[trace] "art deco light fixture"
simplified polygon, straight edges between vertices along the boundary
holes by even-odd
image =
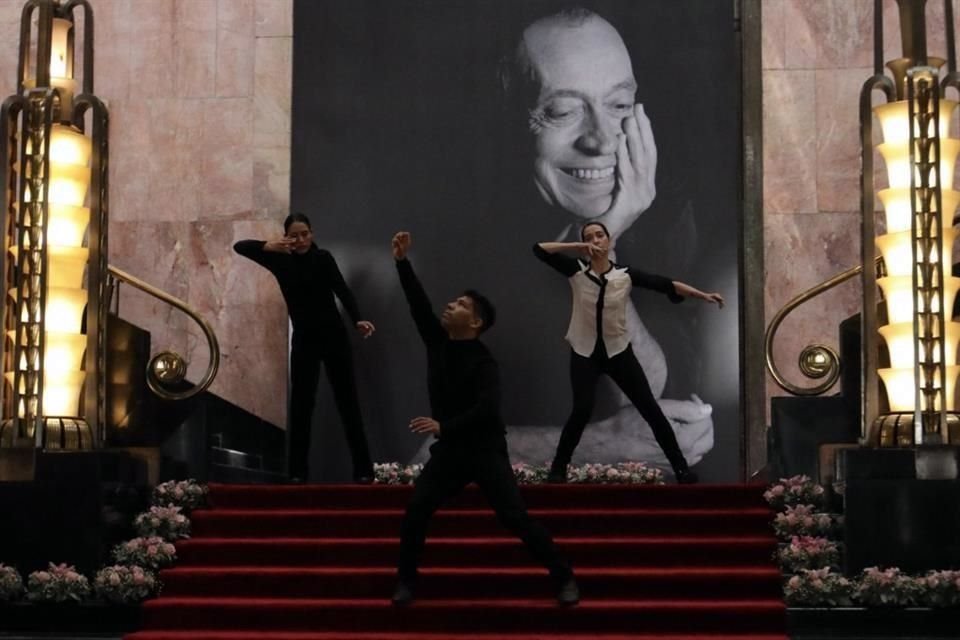
[[[93,95],[93,15],[87,0],[27,0],[22,13],[16,92],[3,103],[0,121],[0,169],[3,175],[2,202],[4,249],[2,262],[3,292],[1,310],[3,337],[0,358],[3,376],[0,446],[29,446],[72,449],[96,447],[104,421],[105,295],[107,244],[107,155],[108,113],[103,103]]]
[[[945,97],[948,88],[958,89],[954,40],[952,0],[945,0],[947,59],[927,55],[925,0],[898,0],[903,56],[886,63],[892,77],[883,72],[882,1],[875,0],[875,74],[865,83],[861,93],[863,262],[864,330],[863,368],[864,420],[868,445],[904,446],[960,442],[960,418],[956,401],[960,323],[953,320],[953,310],[960,284],[960,279],[951,275],[953,246],[959,232],[953,223],[960,195],[954,188],[954,173],[960,142],[950,130],[958,103]],[[873,161],[875,149],[882,157],[886,172],[886,185],[875,185]],[[880,124],[881,142],[874,140],[874,115]],[[875,193],[882,206],[881,225],[877,219]],[[867,267],[877,263],[877,251],[882,258],[879,271]],[[887,101],[873,106],[879,91]],[[877,376],[882,380],[885,398],[880,394]]]

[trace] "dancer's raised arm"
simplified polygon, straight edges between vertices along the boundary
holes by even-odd
[[[412,242],[412,238],[409,232],[400,231],[394,235],[392,241],[392,250],[401,284],[408,303],[415,323],[422,339],[429,345],[445,338],[446,334],[438,318],[434,313],[429,298],[414,271],[406,255]]]

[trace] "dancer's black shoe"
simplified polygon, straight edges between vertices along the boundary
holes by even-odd
[[[572,575],[563,582],[557,592],[556,600],[562,606],[573,606],[579,603],[580,597],[578,585]]]
[[[552,464],[547,477],[547,482],[553,484],[563,484],[567,483],[567,465],[562,465]]]
[[[398,606],[406,606],[412,603],[414,599],[413,590],[411,586],[405,582],[401,580],[396,586],[391,600],[393,605]]]

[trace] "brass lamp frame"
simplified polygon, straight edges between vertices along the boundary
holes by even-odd
[[[863,445],[901,446],[948,443],[960,424],[960,416],[946,410],[945,327],[952,310],[945,309],[943,286],[944,261],[950,259],[937,249],[939,265],[924,260],[940,243],[942,207],[940,169],[939,100],[948,87],[959,88],[956,61],[951,0],[945,0],[945,13],[948,73],[938,84],[939,68],[944,61],[927,56],[925,13],[926,0],[898,0],[904,57],[891,63],[894,79],[884,73],[882,0],[874,0],[874,74],[862,86],[860,97],[861,171],[861,265],[877,264],[873,146],[873,91],[880,91],[888,102],[907,99],[909,123],[911,229],[913,265],[914,315],[913,319],[915,407],[913,413],[881,412],[878,373],[879,363],[877,269],[861,269],[862,297],[861,404],[863,420]],[[934,299],[941,301],[936,310],[932,309]],[[935,134],[929,135],[931,123]]]
[[[38,448],[92,448],[102,442],[106,411],[104,375],[106,358],[108,173],[109,116],[105,104],[94,95],[94,18],[88,0],[28,0],[22,11],[17,85],[18,93],[6,99],[0,109],[0,171],[4,177],[1,213],[5,244],[0,266],[6,291],[16,291],[16,299],[3,295],[0,307],[4,333],[14,330],[12,349],[7,348],[5,334],[0,342],[0,357],[3,373],[14,372],[14,383],[8,394],[0,387],[0,401],[5,419],[0,427],[0,446],[20,446],[31,441]],[[82,416],[43,416],[44,310],[48,272],[47,232],[51,129],[55,123],[68,123],[84,134],[89,112],[92,146],[89,200],[86,330],[85,374]],[[80,10],[83,16],[83,64],[82,89],[67,109],[60,90],[51,86],[49,64],[52,48],[53,19],[58,18],[76,24],[74,13]],[[34,67],[37,88],[29,88],[31,25],[35,15],[38,26]],[[74,43],[68,42],[67,67],[73,66]],[[13,257],[9,252],[14,246],[18,250]],[[16,365],[25,362],[25,371]],[[42,152],[29,154],[28,149]]]

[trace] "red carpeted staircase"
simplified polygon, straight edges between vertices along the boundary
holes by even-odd
[[[410,487],[338,485],[212,485],[210,510],[193,512],[194,538],[178,543],[178,566],[162,572],[163,594],[143,605],[143,630],[127,636],[127,640],[431,640],[443,638],[523,640],[562,638],[566,640],[616,640],[627,638],[786,640],[780,573],[770,558],[777,544],[769,525],[771,514],[761,498],[762,487],[735,485],[710,486],[540,485],[522,487],[532,515],[545,524],[575,568],[583,600],[578,607],[564,609],[556,605],[546,571],[533,563],[520,542],[504,532],[474,486],[434,517],[424,556],[416,603],[408,608],[394,608],[389,601],[394,583],[400,521]]]

